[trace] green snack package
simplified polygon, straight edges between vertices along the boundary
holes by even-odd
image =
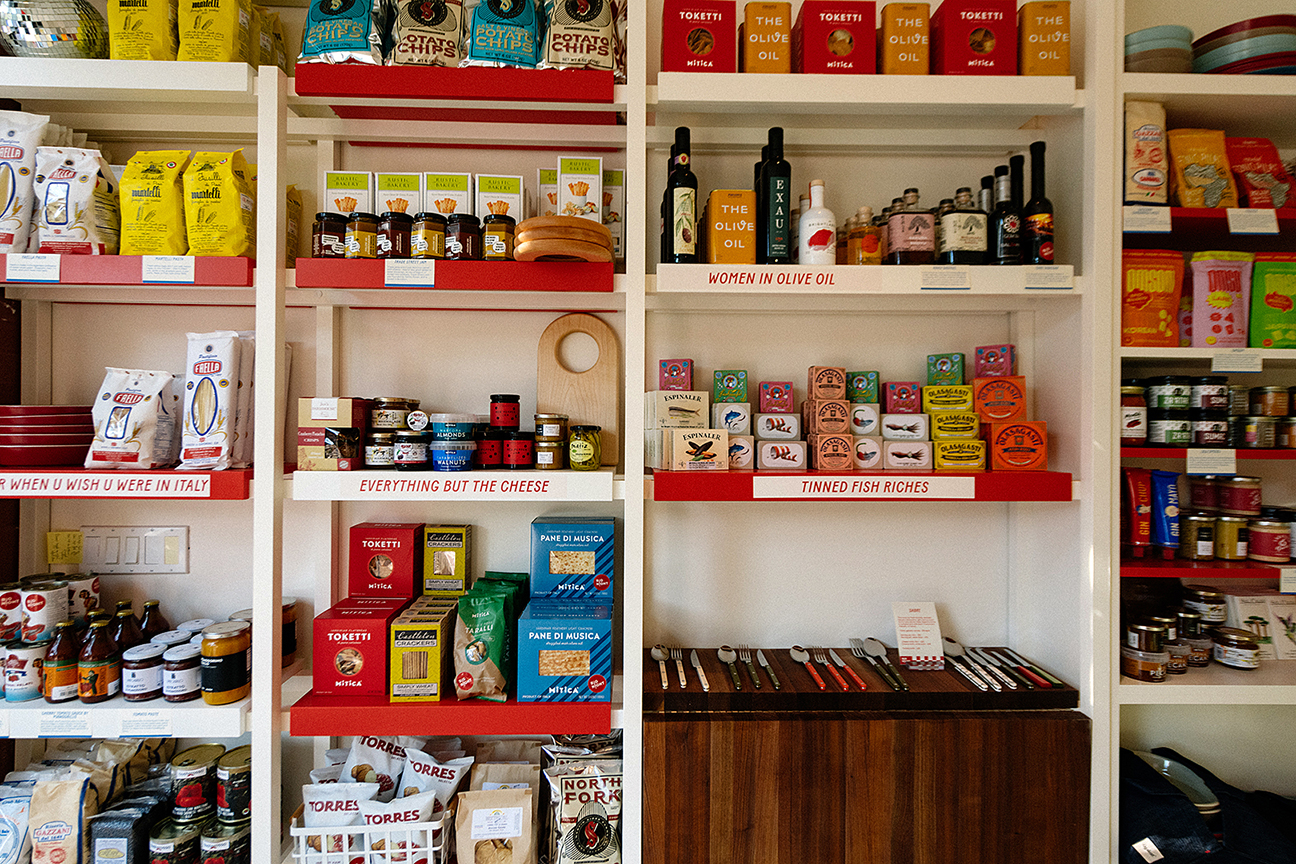
[[[1249,329],[1249,346],[1255,348],[1296,348],[1296,253],[1256,253],[1252,275]]]
[[[455,630],[455,690],[459,699],[481,698],[488,701],[505,702],[507,685],[505,654],[509,635],[509,625],[506,613],[507,600],[502,592],[478,592],[465,595],[459,599]]]

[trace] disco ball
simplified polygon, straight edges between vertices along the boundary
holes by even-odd
[[[0,41],[15,57],[104,58],[109,57],[106,21],[86,0],[0,0]]]

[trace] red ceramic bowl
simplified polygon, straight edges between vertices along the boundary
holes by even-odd
[[[87,423],[48,425],[26,424],[12,424],[0,422],[0,436],[33,435],[67,435],[94,436],[94,424]]]
[[[0,447],[62,446],[67,445],[89,447],[93,440],[93,435],[69,434],[8,435],[0,432]]]
[[[0,418],[10,418],[31,415],[77,414],[91,415],[93,406],[42,405],[0,405]]]
[[[92,415],[88,412],[84,414],[72,414],[68,413],[54,414],[32,414],[8,416],[0,416],[0,424],[7,425],[40,426],[65,425],[93,425]]]
[[[83,465],[90,445],[77,445],[27,446],[20,447],[10,446],[0,446],[0,465],[15,467],[35,467],[78,466]]]

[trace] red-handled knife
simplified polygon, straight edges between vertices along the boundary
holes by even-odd
[[[1001,661],[1006,663],[1020,674],[1026,678],[1036,686],[1042,689],[1051,689],[1053,685],[1048,681],[1037,674],[1030,668],[1007,657],[1002,655],[997,655]]]
[[[856,683],[861,691],[867,690],[867,685],[857,674],[833,649],[829,649],[828,653],[833,662],[838,666],[844,669]]]
[[[794,661],[803,664],[816,683],[821,692],[826,690],[826,685],[811,663],[809,654],[804,648],[794,645],[789,650],[790,655]]]

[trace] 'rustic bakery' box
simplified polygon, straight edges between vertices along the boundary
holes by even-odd
[[[615,525],[612,517],[545,517],[534,518],[531,531],[531,598],[539,598],[600,600],[611,603],[613,595],[613,580],[615,559],[614,544]]]
[[[739,33],[741,45],[738,71],[750,73],[788,73],[792,72],[791,53],[792,11],[790,2],[764,2],[753,0],[744,6],[744,21]]]
[[[454,606],[442,607],[426,607],[419,612],[405,611],[389,627],[389,697],[391,702],[440,701],[447,688],[443,686],[453,665],[449,660],[452,656],[456,615]]]
[[[360,467],[358,458],[349,458],[330,450],[330,430],[356,429],[362,441],[367,428],[368,415],[371,404],[367,399],[324,397],[301,397],[299,401],[297,447],[297,470],[308,471],[350,470]]]
[[[517,701],[522,702],[610,702],[612,679],[612,609],[609,603],[533,601],[528,605],[517,621]]]
[[[876,73],[876,5],[874,0],[804,0],[798,13],[793,29],[792,53],[794,70],[799,73],[871,74]]]
[[[706,428],[708,420],[709,395],[706,391],[661,390],[645,392],[645,406],[644,429],[691,428]]]
[[[756,264],[755,247],[755,194],[754,190],[716,189],[710,193],[706,210],[707,216],[706,257],[709,264]]]
[[[361,608],[350,604],[340,604],[315,617],[313,624],[314,661],[312,665],[312,685],[316,693],[327,695],[344,695],[385,696],[388,692],[388,627],[404,605],[391,604]]]
[[[986,446],[983,440],[942,440],[933,442],[935,470],[940,471],[984,471],[986,467]]]
[[[992,470],[1047,470],[1047,423],[1043,421],[1016,421],[991,424],[989,443]]]
[[[1025,392],[1025,376],[1006,376],[1008,377],[974,378],[974,395],[975,409],[985,423],[1020,420],[1025,420],[1027,416]]]
[[[397,597],[407,599],[421,593],[423,569],[422,523],[389,523],[368,522],[350,526],[348,595],[356,596]]]
[[[1025,2],[1018,11],[1018,58],[1019,74],[1032,76],[1043,75],[1070,76],[1070,0],[1044,0],[1044,2]]]
[[[713,72],[732,73],[736,71],[737,48],[736,43],[737,24],[735,0],[665,0],[662,15],[662,72]]]
[[[883,7],[880,37],[878,41],[878,71],[883,74],[929,75],[930,3],[890,3]]]
[[[1016,0],[943,0],[931,19],[931,73],[936,74],[1017,75],[1017,25]]]
[[[423,549],[422,584],[422,594],[454,597],[462,594],[471,587],[473,576],[473,527],[467,524],[452,524],[432,525],[424,525],[422,540]]]

